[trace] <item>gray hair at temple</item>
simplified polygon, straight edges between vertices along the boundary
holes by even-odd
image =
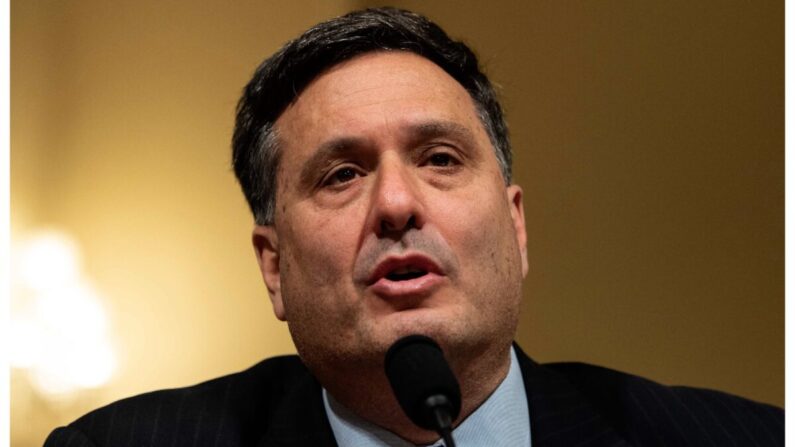
[[[415,53],[435,63],[465,88],[473,100],[476,110],[493,146],[506,185],[511,183],[511,151],[507,126],[492,84],[480,70],[476,56],[463,42],[453,40],[437,25],[419,14],[394,8],[376,8],[358,11],[318,24],[287,44],[260,65],[245,88],[238,104],[232,144],[234,170],[258,225],[273,225],[275,209],[276,179],[281,154],[279,140],[274,123],[310,82],[330,67],[368,52],[397,50]]]

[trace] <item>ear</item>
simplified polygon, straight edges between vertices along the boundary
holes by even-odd
[[[527,274],[529,269],[527,255],[527,239],[525,223],[525,219],[522,200],[523,194],[521,187],[514,184],[506,188],[508,203],[510,208],[515,234],[520,251],[522,266],[522,273],[524,278]]]
[[[256,225],[252,234],[252,241],[261,273],[267,288],[275,316],[280,320],[284,321],[286,320],[280,285],[280,267],[279,263],[280,259],[278,239],[278,235],[272,225]]]

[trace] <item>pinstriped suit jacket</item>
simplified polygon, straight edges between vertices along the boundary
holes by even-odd
[[[776,446],[784,444],[784,415],[781,409],[715,391],[684,387],[668,387],[637,377],[607,369],[578,363],[538,365],[516,346],[527,395],[531,418],[532,443],[533,447],[608,446]],[[68,426],[54,430],[45,442],[45,447],[233,446],[286,447],[336,445],[322,402],[320,385],[295,355],[266,360],[245,371],[186,388],[153,392],[122,400],[89,413]]]

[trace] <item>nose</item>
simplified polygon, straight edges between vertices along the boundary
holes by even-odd
[[[381,162],[376,178],[376,182],[372,195],[371,218],[372,226],[376,234],[380,237],[398,236],[412,228],[419,229],[423,224],[424,215],[420,193],[416,179],[412,174],[411,167],[404,164],[402,160],[394,159],[386,159]]]

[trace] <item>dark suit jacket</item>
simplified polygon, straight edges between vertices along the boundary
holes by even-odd
[[[637,377],[607,369],[578,363],[537,364],[516,347],[529,403],[533,447],[570,446],[768,446],[784,444],[784,417],[781,409],[714,391],[684,387],[668,387]],[[68,426],[54,430],[45,442],[45,447],[124,446],[283,446],[336,446],[323,406],[320,385],[295,355],[268,359],[245,371],[186,388],[157,391],[122,400],[89,413]]]

